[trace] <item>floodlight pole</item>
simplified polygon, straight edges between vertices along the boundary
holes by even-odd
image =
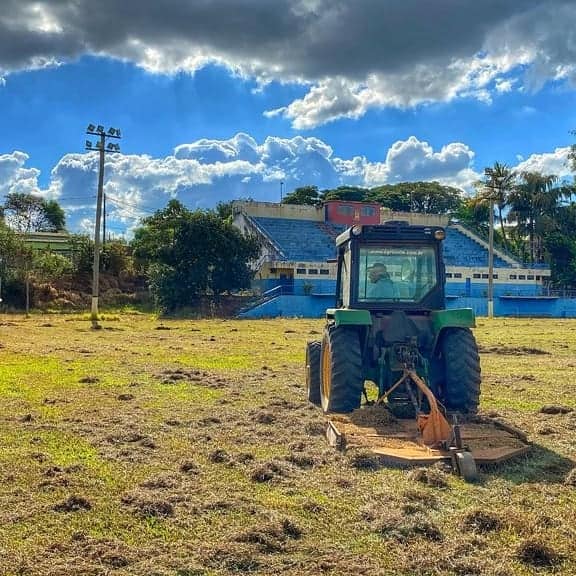
[[[100,257],[100,238],[103,192],[104,172],[105,158],[105,133],[100,133],[99,168],[97,200],[95,226],[94,249],[93,274],[91,312],[91,319],[93,328],[98,328],[98,321],[99,279]]]
[[[110,129],[107,134],[101,125],[97,129],[91,124],[87,130],[87,134],[99,137],[99,166],[97,198],[94,243],[93,276],[92,289],[91,312],[90,318],[92,323],[92,328],[96,329],[100,328],[98,323],[99,309],[99,291],[100,257],[101,243],[100,234],[103,208],[104,190],[103,192],[104,179],[105,155],[106,151],[119,151],[119,146],[110,145],[111,149],[106,150],[106,137],[120,138],[120,131],[115,129]],[[90,144],[86,150],[93,150]]]

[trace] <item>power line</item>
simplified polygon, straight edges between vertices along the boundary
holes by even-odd
[[[155,213],[157,210],[150,207],[147,208],[127,201],[118,199],[108,195],[107,198],[114,203],[126,206],[135,208],[144,212],[153,213]]]

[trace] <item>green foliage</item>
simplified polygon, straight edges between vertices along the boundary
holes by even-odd
[[[126,241],[121,239],[107,241],[102,248],[101,259],[101,267],[102,271],[117,277],[123,274],[133,274],[133,268],[132,249]]]
[[[464,199],[461,203],[454,216],[469,228],[482,234],[488,233],[489,219],[489,206],[482,198],[474,197]]]
[[[429,214],[451,214],[456,212],[463,201],[463,194],[459,189],[436,182],[406,182],[395,184],[388,184],[371,189],[365,198],[380,204],[394,211],[415,212]]]
[[[23,249],[23,244],[21,240],[11,228],[7,227],[4,223],[0,221],[0,278],[5,280],[10,276],[14,274],[14,270],[18,257],[19,252]]]
[[[173,311],[180,308],[195,305],[200,294],[209,294],[216,297],[225,292],[249,287],[252,274],[248,264],[259,256],[259,245],[256,238],[245,236],[227,220],[223,220],[216,212],[187,210],[178,200],[171,200],[166,207],[143,221],[143,226],[136,230],[132,245],[137,264],[148,277],[151,290],[159,306],[166,311]]]
[[[78,234],[69,236],[69,243],[71,251],[71,257],[75,274],[79,275],[83,275],[92,273],[94,254],[94,242],[86,235],[82,235]]]
[[[2,213],[6,222],[17,231],[21,233],[42,232],[58,232],[64,230],[65,226],[65,215],[63,210],[55,200],[48,201],[41,197],[30,194],[20,193],[11,193],[6,196],[4,203],[1,208]]]
[[[283,198],[282,203],[286,204],[318,206],[321,202],[320,194],[317,186],[304,186],[297,188],[288,194]]]
[[[46,250],[31,253],[30,270],[31,276],[35,281],[48,283],[55,281],[63,276],[72,272],[73,266],[69,258],[59,254]]]
[[[365,188],[353,186],[341,186],[335,189],[327,190],[322,191],[322,200],[325,201],[335,200],[350,201],[359,201],[357,202],[367,201],[367,197],[369,190]]]

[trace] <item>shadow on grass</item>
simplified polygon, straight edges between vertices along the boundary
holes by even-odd
[[[515,484],[536,483],[563,484],[569,472],[576,467],[576,462],[540,445],[533,444],[530,450],[527,454],[497,465],[483,465],[479,468],[484,476],[497,477]]]

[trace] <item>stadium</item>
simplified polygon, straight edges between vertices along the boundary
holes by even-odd
[[[258,236],[262,246],[260,257],[255,265],[256,270],[253,288],[260,297],[239,314],[245,318],[278,317],[320,317],[335,301],[336,269],[335,240],[338,234],[351,225],[379,224],[391,220],[403,220],[414,224],[446,227],[446,238],[443,245],[443,254],[446,267],[446,308],[472,308],[478,316],[486,316],[488,311],[489,251],[488,243],[461,223],[451,220],[448,216],[393,212],[376,204],[345,201],[329,201],[318,207],[311,206],[245,201],[238,201],[233,204],[234,225],[243,231]],[[549,290],[550,268],[544,264],[525,264],[495,247],[493,265],[494,315],[521,317],[576,317],[576,300]]]

